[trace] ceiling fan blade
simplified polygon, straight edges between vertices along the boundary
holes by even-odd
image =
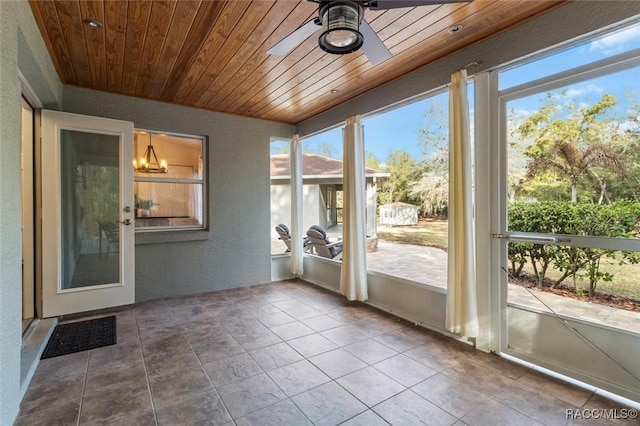
[[[269,54],[278,56],[282,56],[287,54],[320,28],[315,22],[315,20],[311,20],[284,38],[270,49],[266,52]]]
[[[396,8],[412,7],[430,5],[437,5],[450,3],[469,2],[473,0],[372,0],[369,4],[369,8],[373,10],[393,9]]]
[[[372,64],[376,65],[388,59],[393,55],[391,53],[387,48],[379,37],[369,25],[365,19],[361,20],[360,30],[364,39],[364,43],[362,48],[364,53]]]

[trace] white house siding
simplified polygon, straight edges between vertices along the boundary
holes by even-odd
[[[291,207],[290,186],[287,184],[271,184],[271,219],[270,232],[271,238],[279,237],[275,230],[275,226],[282,223],[291,228]],[[324,202],[319,185],[303,185],[303,230],[306,231],[311,226],[317,224],[326,227],[326,209],[322,209]]]
[[[278,238],[278,234],[275,230],[275,225],[284,224],[291,228],[291,193],[289,185],[276,185],[272,184],[270,190],[270,212],[271,216],[270,231],[271,238]]]

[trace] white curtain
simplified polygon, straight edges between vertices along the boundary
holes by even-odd
[[[469,112],[467,94],[467,77],[465,69],[453,74],[449,94],[450,139],[449,168],[449,198],[448,269],[446,322],[446,330],[469,337],[478,337],[477,301],[476,297],[474,240],[473,221],[471,152],[469,122]]]
[[[189,184],[190,190],[189,217],[196,219],[198,224],[203,224],[203,203],[202,190],[203,186],[199,184]],[[193,174],[189,178],[196,179],[203,179],[203,160],[200,156],[198,160],[198,165],[197,172]]]
[[[343,244],[341,278],[341,292],[350,300],[364,301],[368,299],[366,264],[366,234],[365,229],[366,225],[365,206],[365,166],[364,141],[360,116],[355,116],[347,119],[343,131],[343,192]]]
[[[303,245],[302,202],[302,146],[300,142],[298,134],[294,134],[291,144],[290,157],[291,215],[291,236],[292,234],[290,261],[290,272],[295,277],[302,277],[303,273]]]

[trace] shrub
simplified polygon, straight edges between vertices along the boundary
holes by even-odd
[[[640,234],[640,203],[627,201],[622,201],[606,205],[552,201],[540,203],[526,203],[520,202],[510,203],[508,215],[510,231],[619,238],[637,238]],[[571,278],[577,290],[577,278],[586,278],[589,282],[589,296],[593,297],[598,281],[613,281],[613,275],[607,272],[601,272],[600,267],[602,258],[618,259],[620,265],[640,262],[640,255],[636,252],[627,252],[617,253],[610,250],[582,247],[521,243],[510,243],[509,248],[510,273],[515,276],[519,276],[525,264],[530,261],[539,286],[543,284],[549,265],[562,272],[562,276],[551,285],[555,287],[566,279]]]

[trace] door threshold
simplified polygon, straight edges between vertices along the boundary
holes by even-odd
[[[51,335],[58,321],[57,318],[48,318],[44,319],[37,319],[33,321],[29,328],[31,329],[23,340],[21,352],[21,392],[25,391],[38,365],[40,358]]]
[[[23,319],[22,322],[22,345],[23,347],[26,341],[27,341],[30,334],[33,330],[34,329],[37,322],[37,319],[33,318],[28,318],[30,319]]]

